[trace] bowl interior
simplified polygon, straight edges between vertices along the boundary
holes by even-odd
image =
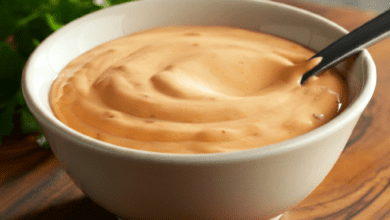
[[[27,103],[34,115],[42,121],[53,125],[58,128],[76,135],[77,132],[72,131],[57,120],[51,111],[48,99],[49,90],[53,81],[65,65],[83,53],[107,41],[141,30],[154,27],[185,25],[216,25],[233,26],[273,34],[294,41],[315,51],[320,50],[346,33],[346,30],[327,20],[308,12],[289,6],[267,1],[218,1],[214,0],[188,1],[178,1],[174,0],[158,1],[150,1],[132,2],[108,8],[83,17],[65,26],[50,36],[36,49],[26,65],[23,77],[23,90]],[[375,80],[373,74],[367,74],[376,71],[369,53],[366,51],[356,58],[349,72],[354,73],[348,75],[351,95],[350,100],[354,100],[348,109],[335,120],[344,114],[351,114],[365,106],[352,108],[356,100],[364,93],[365,98],[360,102],[367,103],[372,94]],[[322,127],[331,126],[337,122],[332,121]],[[368,79],[371,80],[369,84],[370,88],[364,88]],[[345,64],[341,64],[338,68],[344,68]]]

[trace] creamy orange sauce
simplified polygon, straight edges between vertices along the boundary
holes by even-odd
[[[326,123],[337,115],[347,103],[348,91],[345,80],[333,69],[325,72],[318,77],[312,77],[302,87],[299,83],[302,74],[319,63],[320,57],[306,62],[314,53],[297,44],[271,35],[228,27],[194,27],[172,27],[151,29],[108,42],[91,50],[72,61],[62,71],[53,84],[50,94],[50,103],[55,116],[65,124],[77,131],[99,140],[130,148],[149,151],[192,154],[197,153],[210,153],[234,151],[255,148],[283,141],[304,134]]]

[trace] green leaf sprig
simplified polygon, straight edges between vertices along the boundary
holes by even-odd
[[[35,49],[46,37],[66,24],[82,16],[109,6],[131,1],[132,0],[108,0],[102,1],[100,5],[93,0],[0,0],[0,105],[0,145],[3,137],[15,134],[27,134],[34,133],[38,134],[37,142],[42,146],[47,148],[48,146],[37,122],[27,107],[22,94],[21,85],[21,77],[23,68],[28,58]]]

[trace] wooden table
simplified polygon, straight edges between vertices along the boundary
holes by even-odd
[[[281,220],[322,219],[390,219],[390,98],[387,94],[390,87],[390,38],[371,47],[369,50],[376,64],[378,73],[378,82],[376,91],[373,98],[364,112],[350,140],[340,158],[330,173],[315,191],[297,206],[284,214]],[[98,206],[82,193],[59,166],[57,161],[50,150],[39,148],[35,141],[34,135],[20,138],[14,137],[6,140],[0,148],[0,220],[18,219],[117,219],[113,215]],[[339,24],[350,31],[376,15],[374,13],[349,9],[333,8],[326,6],[301,3],[295,3],[289,0],[276,0],[303,8],[323,16]]]

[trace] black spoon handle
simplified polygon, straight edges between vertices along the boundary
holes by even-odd
[[[312,57],[310,59],[317,57],[322,57],[322,61],[315,67],[304,74],[301,79],[301,84],[303,84],[309,77],[318,73],[338,63],[351,56],[376,43],[389,36],[390,34],[390,10],[388,10],[354,30],[348,34],[340,38],[316,54]]]

